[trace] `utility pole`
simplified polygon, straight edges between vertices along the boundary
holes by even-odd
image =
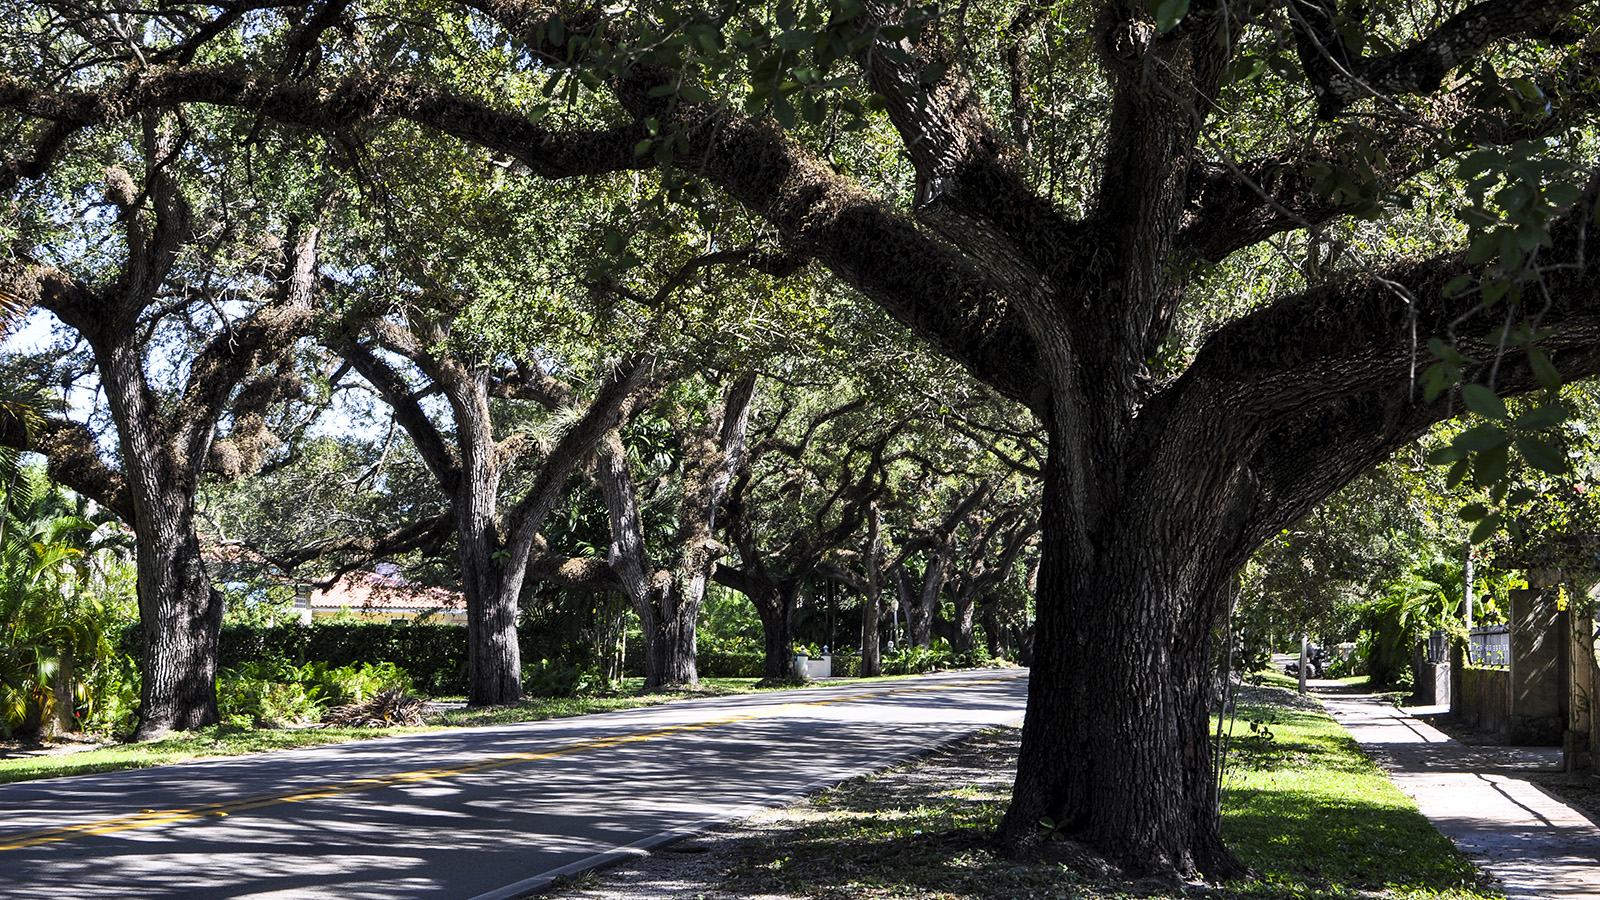
[[[1301,633],[1298,675],[1299,682],[1298,690],[1301,695],[1306,694],[1306,689],[1308,658],[1308,647],[1309,639],[1307,634]]]

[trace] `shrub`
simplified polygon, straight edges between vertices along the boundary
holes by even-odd
[[[333,668],[326,662],[312,662],[303,668],[303,680],[321,686],[325,698],[332,704],[359,703],[382,691],[399,690],[408,694],[413,690],[412,678],[405,670],[392,662],[364,663]]]
[[[301,659],[326,660],[335,665],[388,662],[403,666],[411,675],[418,689],[431,694],[459,694],[467,691],[467,661],[468,655],[466,629],[459,626],[369,623],[316,623],[310,626],[298,626],[307,630]]]
[[[851,652],[832,654],[832,675],[836,677],[860,677],[861,671],[861,655]]]
[[[992,658],[985,650],[975,648],[964,652],[950,654],[944,665],[950,668],[964,669],[982,667],[989,664]]]
[[[84,731],[114,734],[129,734],[136,726],[141,684],[138,667],[134,659],[124,654],[114,654],[100,661],[88,679],[86,695],[80,700],[84,710],[81,719]]]
[[[1367,674],[1364,657],[1357,653],[1352,653],[1346,657],[1339,657],[1336,653],[1324,668],[1324,678],[1343,678]]]
[[[894,653],[884,655],[882,659],[882,670],[885,675],[921,674],[939,668],[951,655],[945,651],[919,648],[913,646],[900,649]]]
[[[225,721],[257,727],[281,727],[304,724],[316,720],[323,711],[323,690],[321,685],[305,680],[306,673],[301,667],[255,662],[236,668],[222,670],[218,678],[219,710]]]
[[[541,660],[536,664],[523,665],[522,676],[524,690],[527,695],[537,697],[575,697],[582,688],[591,688],[598,677],[597,673],[591,673],[587,679],[585,673],[576,666]]]
[[[299,666],[310,660],[321,660],[334,667],[367,664],[391,663],[404,668],[411,678],[415,689],[431,694],[464,694],[467,689],[467,630],[459,626],[375,623],[319,622],[308,625],[296,621],[269,626],[227,625],[223,627],[218,662],[223,669],[237,669],[252,663]],[[142,656],[142,641],[137,623],[123,630],[118,650],[138,661]]]
[[[696,660],[698,674],[703,677],[761,677],[764,667],[764,653],[757,651],[727,651],[700,647]]]

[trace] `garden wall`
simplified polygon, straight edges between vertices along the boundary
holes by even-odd
[[[1486,731],[1504,733],[1509,724],[1510,686],[1510,671],[1505,668],[1483,668],[1468,665],[1461,668],[1461,695],[1452,697],[1452,714],[1464,725]]]

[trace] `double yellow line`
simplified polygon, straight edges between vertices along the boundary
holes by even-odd
[[[142,810],[136,814],[76,825],[0,836],[0,851],[16,850],[88,836],[109,834],[210,817],[218,817],[274,805],[323,799],[397,785],[415,783],[509,767],[527,763],[712,728],[810,706],[820,706],[905,693],[999,683],[1012,677],[864,693],[806,702],[788,703],[766,710],[649,731],[577,742],[545,751],[501,755],[470,764],[448,768],[427,769],[335,783],[320,788],[263,795],[184,809]]]

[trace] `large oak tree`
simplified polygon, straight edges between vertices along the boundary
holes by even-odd
[[[10,166],[19,172],[59,149],[58,129],[186,103],[223,104],[330,131],[381,117],[402,117],[510,156],[533,178],[564,179],[623,169],[660,169],[683,195],[706,190],[732,201],[1000,392],[1027,405],[1047,435],[1035,663],[1014,799],[1001,831],[1018,842],[1048,815],[1061,833],[1141,871],[1225,876],[1242,870],[1222,845],[1206,732],[1212,634],[1236,572],[1255,547],[1434,422],[1458,412],[1452,377],[1479,385],[1462,398],[1492,413],[1484,392],[1513,393],[1600,370],[1596,253],[1586,249],[1596,191],[1553,191],[1535,156],[1565,156],[1583,183],[1600,161],[1577,131],[1593,119],[1591,1],[1371,2],[1344,12],[1331,0],[1293,0],[1285,5],[1194,0],[963,4],[948,13],[888,1],[760,7],[468,0],[474,27],[423,31],[337,0],[286,14],[282,39],[239,5],[170,15],[171,46],[124,61],[129,71],[91,84],[0,78],[0,104],[33,124]],[[1216,293],[1207,276],[1262,243],[1315,238],[1349,217],[1382,215],[1387,202],[1465,152],[1471,191],[1439,194],[1445,209],[1472,208],[1473,250],[1425,235],[1409,252],[1270,299],[1214,328],[1192,356],[1165,352],[1197,302]],[[272,33],[246,60],[219,67],[201,45],[243,20],[246,44]],[[910,172],[842,129],[858,111],[870,134],[897,138]],[[449,60],[500,55],[514,62],[495,77],[462,78]],[[530,70],[554,88],[556,115],[516,87]],[[1533,332],[1501,329],[1506,311],[1542,330],[1534,350],[1503,353]],[[1433,337],[1446,365],[1430,391],[1417,385]],[[1484,439],[1491,473],[1509,432]]]
[[[235,477],[256,469],[278,441],[265,418],[269,406],[301,394],[292,355],[298,341],[314,329],[320,222],[284,214],[281,206],[234,200],[236,208],[226,209],[227,180],[203,177],[206,152],[189,144],[174,120],[151,111],[132,137],[134,155],[105,170],[104,184],[78,188],[98,192],[116,213],[104,230],[66,241],[23,205],[10,257],[0,261],[0,291],[52,312],[88,347],[88,366],[116,432],[116,455],[108,461],[92,428],[64,414],[50,416],[35,434],[9,428],[0,441],[46,455],[51,477],[112,510],[135,531],[142,646],[138,737],[146,739],[218,722],[215,684],[224,596],[213,587],[196,528],[196,495],[207,474]],[[52,186],[58,197],[74,190],[70,184]],[[103,260],[87,247],[113,248]],[[197,212],[191,195],[206,202]],[[326,211],[326,196],[313,212]]]

